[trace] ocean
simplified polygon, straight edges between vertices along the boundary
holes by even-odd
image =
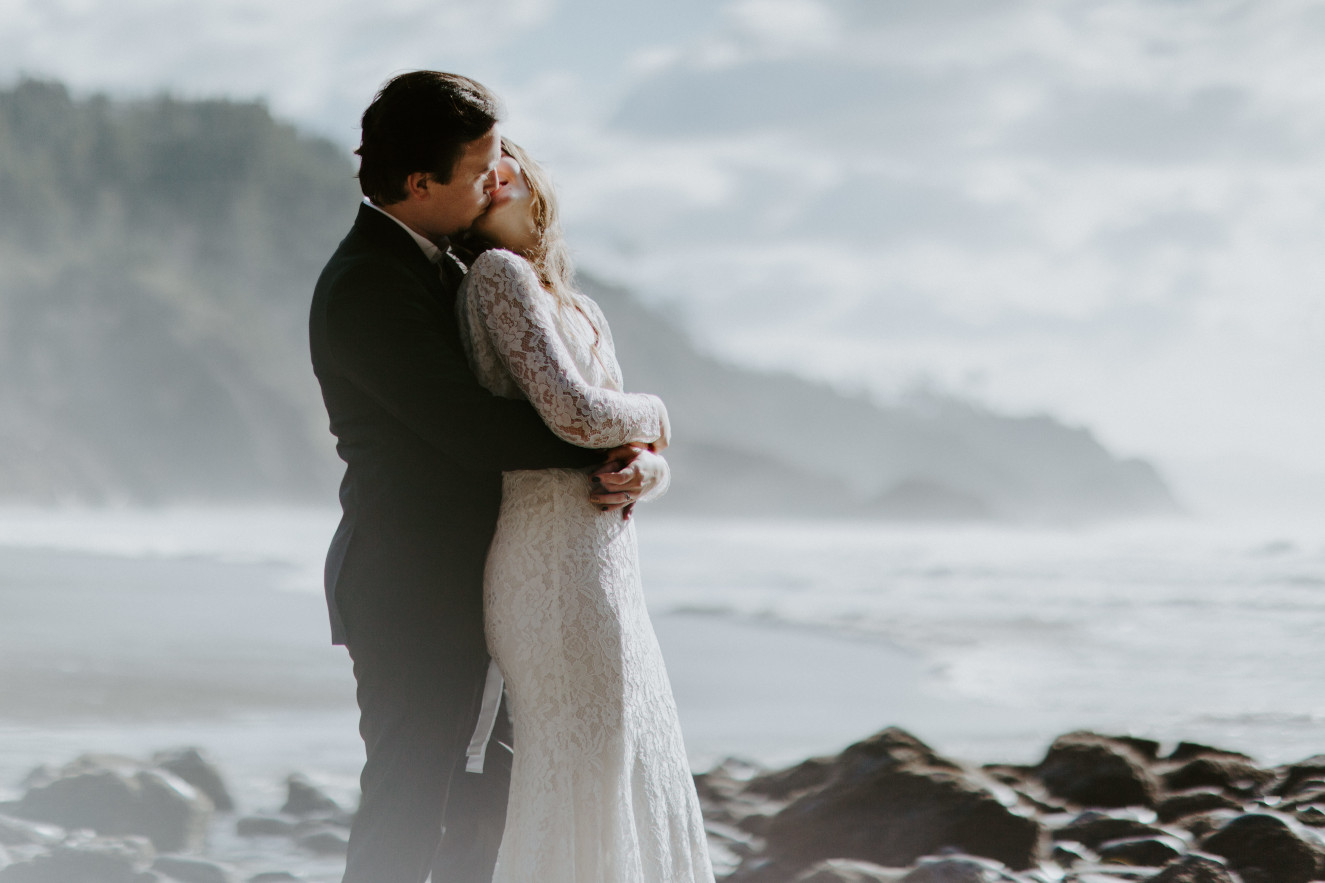
[[[655,518],[645,508],[638,520],[646,592],[668,659],[697,768],[734,753],[772,764],[838,748],[885,725],[900,725],[955,757],[973,761],[1034,762],[1055,734],[1077,728],[1210,743],[1242,750],[1269,764],[1299,759],[1325,748],[1325,529],[1315,524],[1176,521],[1085,527],[920,527],[871,522]],[[0,544],[11,572],[0,588],[0,613],[38,656],[41,630],[84,650],[82,657],[51,655],[50,667],[101,669],[96,653],[114,655],[119,679],[196,670],[194,703],[173,702],[171,714],[155,713],[149,700],[132,714],[117,712],[114,684],[95,706],[0,709],[0,776],[87,750],[145,751],[186,739],[212,748],[252,780],[260,798],[276,800],[275,770],[312,767],[349,795],[360,756],[353,728],[352,683],[342,651],[327,647],[320,598],[322,556],[338,513],[318,508],[0,509]],[[137,610],[167,608],[177,596],[183,613],[224,596],[236,580],[245,591],[206,616],[209,632],[171,637],[161,619],[143,641],[101,639],[116,594],[135,592]],[[204,676],[207,666],[241,672],[262,663],[274,676],[297,669],[316,696],[295,702],[269,691],[245,694]],[[54,606],[50,587],[89,581],[91,573],[105,584],[75,608]],[[224,713],[201,712],[214,688]],[[243,665],[226,658],[235,647]]]

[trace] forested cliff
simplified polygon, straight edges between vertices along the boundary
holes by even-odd
[[[153,502],[242,500],[333,501],[339,470],[306,353],[306,309],[317,271],[352,221],[359,196],[350,159],[337,147],[274,119],[261,104],[214,101],[75,99],[59,84],[27,81],[0,92],[0,499]],[[1084,431],[1047,417],[1015,418],[938,396],[884,406],[807,381],[733,367],[697,350],[682,331],[621,290],[596,281],[587,267],[582,283],[607,311],[630,388],[656,392],[668,399],[677,429],[673,490],[659,508],[720,514],[846,514],[898,518],[1092,518],[1171,511],[1177,508],[1159,475],[1145,462],[1115,458]]]

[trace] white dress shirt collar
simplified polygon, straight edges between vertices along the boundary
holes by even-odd
[[[397,218],[373,203],[369,198],[365,197],[363,203],[389,218],[407,232],[410,236],[419,246],[430,262],[436,264],[442,259],[445,251],[444,247],[440,247],[432,241],[421,235]]]

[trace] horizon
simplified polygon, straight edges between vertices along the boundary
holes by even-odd
[[[1325,445],[1325,391],[1325,312],[1319,302],[1325,176],[1312,160],[1325,132],[1325,76],[1311,60],[1325,40],[1325,19],[1303,2],[1155,6],[1134,2],[986,5],[955,0],[918,9],[836,0],[738,0],[713,6],[691,1],[664,11],[619,10],[595,0],[424,4],[401,0],[369,12],[333,2],[315,23],[303,12],[232,0],[187,7],[165,2],[50,4],[13,0],[0,9],[0,80],[55,78],[82,96],[260,99],[279,118],[351,150],[361,109],[390,73],[419,66],[462,70],[502,93],[509,108],[507,131],[546,161],[560,184],[570,239],[584,269],[627,286],[678,316],[708,350],[745,364],[786,369],[888,399],[924,386],[1007,413],[1045,413],[1088,428],[1114,452],[1155,461],[1184,495],[1283,506],[1286,493],[1314,512],[1325,502],[1325,478],[1315,453]]]

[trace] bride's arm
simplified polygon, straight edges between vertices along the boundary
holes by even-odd
[[[494,249],[481,255],[470,268],[469,297],[475,298],[478,316],[512,378],[553,432],[566,441],[585,447],[609,448],[633,442],[666,442],[669,432],[667,413],[661,400],[649,394],[629,394],[588,384],[580,374],[555,327],[555,299],[542,289],[529,263],[509,252]]]

